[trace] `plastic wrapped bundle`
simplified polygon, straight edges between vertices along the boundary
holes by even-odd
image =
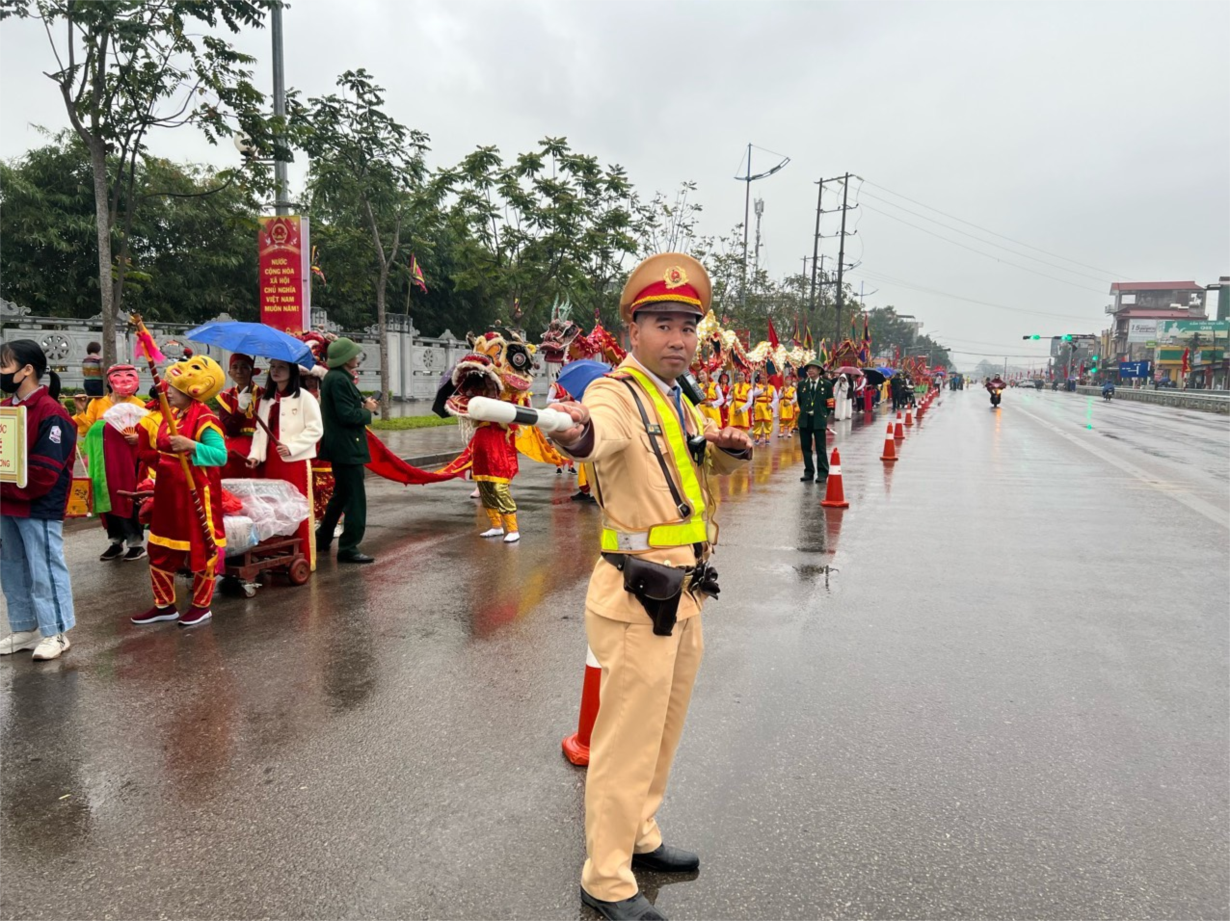
[[[253,519],[245,515],[228,515],[223,518],[227,543],[226,556],[237,556],[257,545],[260,541]]]
[[[299,526],[309,515],[308,500],[289,482],[273,479],[225,479],[222,487],[242,502],[244,515],[251,519],[258,537],[262,541],[279,536],[294,536]]]

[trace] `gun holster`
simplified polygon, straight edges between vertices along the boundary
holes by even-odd
[[[692,573],[690,568],[666,566],[625,554],[602,553],[605,560],[623,573],[625,590],[635,596],[645,609],[653,622],[655,635],[670,636],[676,622],[679,602],[684,589],[685,580]]]

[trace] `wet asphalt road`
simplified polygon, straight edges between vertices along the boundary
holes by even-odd
[[[849,510],[822,511],[820,486],[801,484],[798,445],[779,441],[723,487],[722,598],[705,613],[706,656],[661,819],[668,840],[702,853],[702,873],[692,881],[643,876],[644,890],[670,918],[1225,918],[1230,897],[1228,610],[1230,606],[1230,419],[1142,405],[1012,390],[996,414],[979,391],[951,393],[907,435],[896,467],[880,464],[884,422],[837,424]],[[579,904],[584,772],[563,761],[558,741],[575,728],[585,649],[581,608],[597,540],[597,510],[567,501],[572,481],[529,462],[513,488],[523,508],[521,544],[484,543],[467,483],[407,489],[369,479],[371,568],[323,566],[307,587],[265,586],[254,599],[218,599],[210,628],[132,627],[123,617],[148,605],[145,564],[98,564],[99,531],[76,531],[68,542],[80,622],[61,661],[0,660],[3,918],[596,918]],[[389,440],[405,454],[427,442],[410,433]]]

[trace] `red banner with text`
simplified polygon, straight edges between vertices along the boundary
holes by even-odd
[[[258,244],[260,281],[260,311],[262,324],[289,332],[298,332],[310,329],[311,289],[309,219],[297,216],[261,217]]]

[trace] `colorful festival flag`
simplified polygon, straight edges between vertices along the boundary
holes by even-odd
[[[410,269],[412,278],[412,282],[420,288],[424,294],[428,293],[428,289],[425,283],[425,278],[414,254],[412,254]]]
[[[779,337],[775,329],[771,317],[768,320],[768,337],[771,348],[777,350],[780,345]]]

